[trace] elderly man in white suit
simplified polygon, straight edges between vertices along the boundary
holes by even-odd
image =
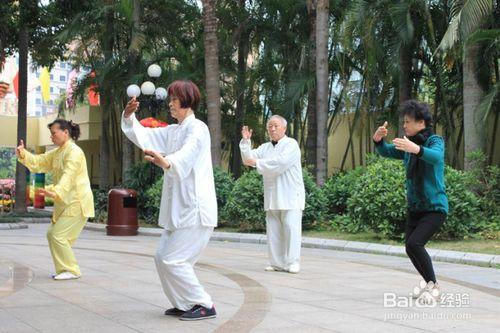
[[[301,163],[301,152],[297,141],[285,135],[287,127],[287,121],[282,117],[274,114],[267,123],[267,130],[271,141],[260,145],[257,149],[252,149],[251,139],[252,130],[243,125],[240,147],[243,163],[248,166],[254,167],[263,176],[264,192],[264,208],[266,212],[266,228],[268,248],[269,265],[265,271],[284,271],[297,274],[300,270],[300,257],[302,222],[302,215],[305,205],[305,194]]]
[[[198,320],[216,317],[216,312],[211,298],[201,285],[194,272],[194,265],[208,243],[213,230],[217,223],[217,206],[212,167],[209,130],[203,122],[195,118],[194,112],[200,100],[200,93],[195,84],[190,81],[175,81],[168,88],[170,113],[180,123],[161,128],[144,128],[134,116],[139,104],[135,99],[131,100],[123,112],[121,126],[125,135],[146,153],[146,160],[153,162],[164,169],[164,177],[159,219],[159,223],[164,229],[155,258],[157,268],[164,292],[174,307],[165,311],[165,315],[179,316],[181,320]]]

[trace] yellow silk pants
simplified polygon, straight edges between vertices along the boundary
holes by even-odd
[[[71,246],[77,239],[88,219],[81,214],[77,216],[60,216],[55,222],[51,223],[47,231],[47,237],[56,272],[58,274],[66,271],[79,276],[81,273],[72,249]]]

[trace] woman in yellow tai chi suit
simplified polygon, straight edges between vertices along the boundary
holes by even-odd
[[[73,252],[71,246],[76,240],[83,228],[88,218],[94,216],[94,209],[93,196],[87,171],[86,159],[82,150],[75,143],[80,134],[80,126],[64,119],[57,119],[48,126],[51,133],[51,140],[58,148],[43,154],[35,155],[24,149],[24,144],[22,140],[16,150],[16,154],[20,163],[24,164],[31,172],[42,173],[53,173],[54,187],[50,190],[42,189],[38,192],[54,199],[54,210],[52,218],[52,222],[47,231],[47,237],[56,272],[53,278],[57,280],[79,279],[81,273]]]

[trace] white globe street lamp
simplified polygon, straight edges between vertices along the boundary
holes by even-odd
[[[149,66],[147,70],[148,75],[153,78],[156,78],[160,76],[162,71],[160,66],[156,64],[153,64]]]
[[[129,98],[136,98],[140,96],[141,92],[141,90],[139,86],[134,84],[132,84],[127,87],[127,94]]]
[[[157,100],[161,100],[162,101],[166,99],[167,97],[167,90],[165,88],[161,87],[160,87],[155,90],[155,96]]]
[[[168,96],[168,92],[165,88],[161,87],[156,88],[154,83],[160,76],[162,71],[160,66],[156,64],[153,64],[148,67],[147,71],[148,75],[151,79],[142,83],[139,88],[139,86],[135,84],[132,84],[127,87],[127,94],[129,98],[138,98],[141,94],[140,102],[141,107],[147,108],[150,114],[154,117],[158,114],[161,108],[164,104]]]
[[[145,81],[141,86],[141,90],[142,94],[147,95],[153,95],[155,92],[155,85],[150,81]]]

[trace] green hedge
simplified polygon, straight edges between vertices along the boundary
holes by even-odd
[[[215,167],[213,171],[214,171],[214,179],[216,191],[218,210],[219,226],[226,225],[228,220],[227,213],[225,209],[226,204],[229,198],[234,187],[235,182],[232,174],[219,167]]]
[[[237,180],[231,193],[225,209],[228,217],[228,224],[233,227],[237,227],[240,231],[265,231],[265,220],[264,201],[262,177],[254,170],[246,173]],[[303,169],[303,175],[306,197],[305,209],[303,214],[302,225],[303,229],[320,228],[327,202],[323,192],[316,185],[310,173],[307,169]]]
[[[265,213],[263,209],[263,201],[264,197],[263,192],[262,176],[258,174],[255,170],[252,170],[243,174],[235,183],[225,207],[225,213],[228,219],[227,224],[232,227],[236,227],[243,231],[265,231]]]
[[[342,174],[332,176],[322,189],[329,202],[329,216],[332,228],[347,232],[374,231],[384,237],[399,239],[403,237],[406,212],[405,183],[405,171],[401,161],[370,156],[368,167],[361,168]],[[481,185],[477,177],[477,171],[459,171],[447,166],[445,172],[445,181],[450,208],[448,218],[435,239],[461,239],[479,236],[494,237],[494,232],[500,229],[498,209],[500,204],[493,183],[497,184],[495,180],[497,176],[495,167],[488,167],[488,183]],[[487,189],[489,196],[480,193],[476,188]],[[339,209],[345,203],[345,211]]]
[[[322,188],[317,187],[310,172],[304,168],[303,176],[306,193],[306,205],[303,217],[303,229],[321,229],[326,226],[346,232],[355,233],[363,231],[373,231],[384,237],[402,239],[406,213],[405,182],[405,171],[401,161],[381,158],[375,155],[370,155],[367,160],[368,166],[337,174],[330,177]],[[470,157],[474,163],[470,171],[459,171],[446,166],[445,179],[450,208],[449,216],[435,239],[460,239],[472,237],[497,237],[500,226],[500,168],[486,165],[484,155],[478,153]],[[219,224],[237,228],[242,231],[265,231],[265,212],[263,208],[263,190],[262,177],[254,170],[248,171],[235,181],[230,173],[220,168],[215,167],[214,175],[219,213]],[[141,163],[131,170],[132,180],[126,187],[139,189],[139,215],[150,223],[157,223],[163,181],[161,169],[152,169],[149,164]],[[96,219],[105,221],[107,192],[95,191],[94,195],[96,203]]]

